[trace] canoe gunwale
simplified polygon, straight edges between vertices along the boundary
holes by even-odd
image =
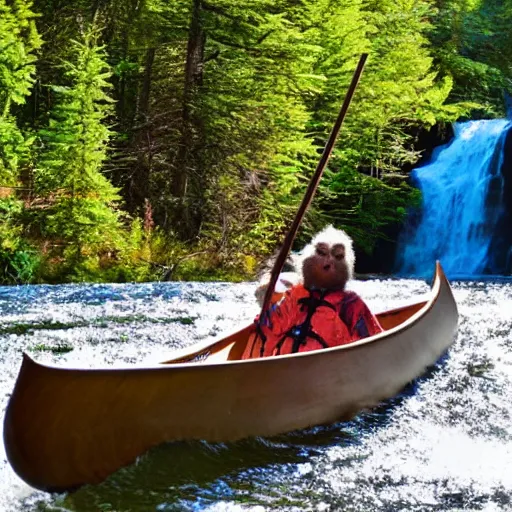
[[[23,360],[52,370],[96,372],[113,371],[169,371],[188,368],[203,367],[217,367],[229,365],[268,364],[272,362],[291,358],[314,357],[319,354],[348,351],[385,339],[406,331],[422,320],[425,315],[433,308],[442,290],[442,285],[450,287],[446,277],[438,261],[436,267],[434,280],[432,285],[430,298],[425,301],[420,301],[386,311],[380,314],[392,314],[422,304],[423,306],[402,323],[388,330],[383,331],[375,335],[343,345],[315,350],[313,351],[279,355],[265,358],[259,358],[243,360],[230,360],[210,362],[206,359],[199,361],[182,361],[186,359],[197,357],[204,353],[223,345],[227,345],[246,331],[252,331],[254,324],[252,323],[238,330],[219,339],[202,344],[198,347],[189,347],[188,352],[180,354],[181,351],[186,352],[187,348],[179,349],[177,356],[158,363],[147,365],[107,366],[100,368],[74,367],[64,367],[56,365],[39,363],[30,357],[27,353],[23,352]]]

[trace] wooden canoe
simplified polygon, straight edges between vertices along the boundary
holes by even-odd
[[[458,322],[457,306],[442,267],[438,263],[430,300],[381,313],[378,317],[386,331],[377,335],[348,345],[305,353],[244,361],[238,360],[253,329],[250,325],[227,337],[209,344],[190,348],[171,360],[155,365],[143,367],[92,369],[74,369],[42,365],[24,355],[20,372],[5,415],[4,438],[7,456],[16,473],[33,487],[49,491],[69,490],[87,483],[96,483],[149,449],[163,442],[187,439],[201,439],[209,441],[229,441],[251,436],[268,436],[345,419],[394,395],[436,361],[452,343]]]

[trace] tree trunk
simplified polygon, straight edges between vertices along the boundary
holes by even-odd
[[[197,222],[193,222],[187,198],[187,194],[190,177],[190,169],[194,166],[190,158],[194,151],[194,138],[197,131],[193,128],[198,128],[198,121],[192,112],[192,104],[198,87],[202,85],[206,36],[203,29],[201,16],[202,12],[202,0],[194,0],[188,39],[182,109],[181,138],[176,156],[171,187],[171,193],[177,200],[178,206],[176,214],[173,216],[177,226],[181,226],[180,234],[187,238],[194,235],[194,231],[198,229]]]
[[[149,48],[146,52],[143,83],[139,98],[137,116],[139,122],[146,122],[148,117],[151,82],[152,73],[156,50],[155,48]]]
[[[137,110],[135,116],[135,122],[140,128],[136,136],[138,141],[137,145],[138,149],[137,154],[137,166],[132,173],[129,185],[129,197],[134,208],[141,208],[149,200],[150,192],[150,183],[153,160],[152,124],[149,111],[152,73],[156,50],[155,48],[148,48],[146,51],[143,80],[137,103]]]

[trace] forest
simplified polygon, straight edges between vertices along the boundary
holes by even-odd
[[[300,233],[299,242],[328,222],[348,231],[359,250],[370,255],[392,227],[402,224],[408,207],[419,204],[421,193],[409,184],[409,171],[434,145],[448,136],[454,120],[505,117],[504,93],[512,87],[512,2],[489,0],[79,0],[0,0],[0,284],[97,281],[112,282],[160,280],[252,280],[259,263],[278,247],[298,207],[336,117],[360,54],[368,51],[368,62],[332,157]]]

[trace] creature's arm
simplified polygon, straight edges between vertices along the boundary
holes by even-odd
[[[272,302],[266,310],[262,318],[258,315],[255,320],[262,327],[265,332],[272,331],[275,335],[280,334],[283,329],[286,329],[287,325],[283,325],[292,320],[294,316],[293,314],[294,300],[290,297],[294,286],[290,284],[285,291],[279,294],[274,294],[276,300]]]
[[[290,288],[279,301],[271,304],[260,318],[259,314],[255,319],[255,323],[257,327],[256,332],[249,340],[241,359],[248,359],[258,357],[271,355],[276,341],[284,331],[290,320],[291,309],[293,302],[290,297]]]
[[[383,331],[376,317],[372,313],[364,301],[354,292],[347,292],[344,297],[340,311],[340,318],[345,322],[353,340],[356,340],[375,335]]]

